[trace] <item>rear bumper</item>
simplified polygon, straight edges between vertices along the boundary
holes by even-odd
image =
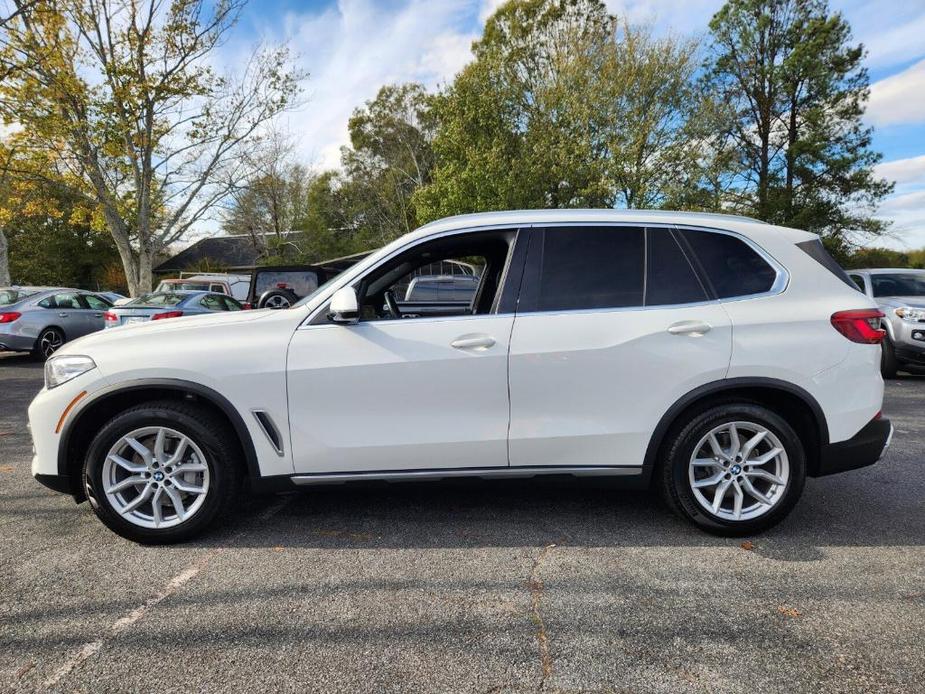
[[[0,351],[31,351],[35,345],[35,338],[27,336],[0,333]]]
[[[818,469],[813,477],[823,476],[856,469],[874,464],[881,458],[890,444],[893,433],[893,427],[889,419],[881,418],[872,420],[852,438],[842,442],[826,444],[821,449]]]

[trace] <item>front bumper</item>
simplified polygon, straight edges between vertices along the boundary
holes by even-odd
[[[852,438],[842,442],[826,444],[821,449],[818,469],[813,476],[824,476],[856,469],[874,464],[882,457],[890,444],[894,429],[889,419],[879,418],[871,421]]]

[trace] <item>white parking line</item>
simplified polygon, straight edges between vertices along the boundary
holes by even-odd
[[[60,668],[44,682],[44,687],[52,688],[77,667],[100,651],[106,640],[115,637],[142,619],[149,610],[173,594],[202,571],[214,557],[223,552],[225,548],[218,548],[207,553],[197,561],[169,580],[164,589],[113,623],[104,637],[86,643],[70,656]],[[258,521],[266,521],[283,509],[291,497],[282,498],[257,517]],[[241,535],[246,536],[246,531]]]

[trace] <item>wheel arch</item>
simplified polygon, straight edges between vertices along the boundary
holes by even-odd
[[[62,430],[58,448],[58,474],[70,478],[72,496],[79,502],[85,498],[80,471],[88,447],[102,423],[119,412],[146,401],[168,399],[193,400],[213,411],[229,423],[237,436],[247,467],[249,478],[254,479],[260,476],[258,462],[253,441],[242,416],[230,401],[215,390],[198,383],[177,379],[141,379],[103,388],[86,401],[69,419]]]
[[[643,467],[643,481],[647,486],[662,456],[664,446],[668,444],[668,436],[675,424],[716,404],[736,399],[752,402],[768,407],[787,420],[804,443],[807,462],[807,474],[814,477],[819,469],[821,447],[829,443],[829,434],[824,412],[814,397],[804,389],[790,383],[771,378],[743,377],[722,380],[703,385],[685,394],[668,409],[658,422],[647,447]]]

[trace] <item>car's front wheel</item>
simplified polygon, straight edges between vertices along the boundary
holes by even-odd
[[[801,495],[805,479],[805,453],[800,440],[790,425],[776,413],[760,405],[747,403],[731,403],[717,406],[691,417],[673,430],[660,468],[659,481],[663,496],[670,507],[680,515],[708,531],[723,535],[746,535],[762,531],[776,524],[787,515]]]
[[[240,455],[234,434],[225,423],[203,408],[184,402],[163,401],[142,404],[120,414],[102,428],[91,443],[84,466],[83,479],[88,498],[101,521],[114,532],[132,541],[155,544],[177,542],[188,539],[201,532],[228,509],[238,491],[241,473]]]

